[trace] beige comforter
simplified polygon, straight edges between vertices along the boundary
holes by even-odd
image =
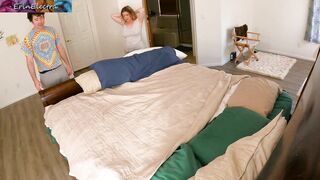
[[[233,76],[222,71],[218,71],[195,65],[185,64],[176,65],[158,72],[149,77],[133,83],[127,83],[112,89],[108,89],[89,95],[79,94],[47,108],[44,116],[46,126],[52,129],[52,133],[59,143],[61,152],[68,160],[70,168],[70,174],[80,180],[89,179],[149,179],[156,172],[158,168],[174,151],[179,145],[188,141],[202,129],[214,114],[229,87],[239,81],[244,76]]]

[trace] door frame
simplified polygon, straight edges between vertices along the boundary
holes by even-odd
[[[150,48],[151,47],[155,46],[154,45],[153,36],[151,27],[150,18],[148,14],[148,5],[147,0],[143,0],[143,5],[146,16],[146,22],[147,34]]]
[[[190,17],[191,23],[192,39],[193,55],[195,58],[197,63],[197,56],[196,45],[197,47],[196,40],[196,28],[195,13],[195,5],[194,0],[189,0],[190,6],[190,13],[191,19]],[[147,14],[147,32],[148,34],[150,47],[152,47],[154,44],[153,39],[153,35],[151,30],[151,26],[150,19]],[[148,14],[148,5],[147,0],[143,0],[145,12]]]
[[[195,9],[195,4],[194,0],[189,0],[190,6],[190,15],[191,23],[192,39],[193,55],[195,57],[196,63],[198,63],[197,58],[197,50],[196,52],[197,47],[197,43],[196,39],[197,41],[196,30],[196,26]]]
[[[90,21],[93,37],[96,50],[98,60],[99,59],[103,58],[102,57],[101,49],[102,49],[100,45],[99,39],[98,32],[96,24],[94,17],[95,17],[93,11],[94,13],[94,9],[92,3],[93,5],[93,1],[89,0],[85,0],[86,4],[87,4],[88,14]]]
[[[90,26],[94,43],[94,46],[96,53],[97,58],[100,59],[102,58],[100,42],[99,44],[99,38],[94,18],[94,13],[92,2],[91,0],[82,0],[84,1],[86,6],[87,6],[87,13],[89,18],[90,24]],[[64,43],[67,53],[68,58],[70,63],[72,64],[73,63],[70,57],[70,55],[66,41],[67,41],[66,37],[65,37],[63,24],[61,22],[61,14],[58,14],[58,17],[61,28],[62,33],[64,41],[63,43]]]

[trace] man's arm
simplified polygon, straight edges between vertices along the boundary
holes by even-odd
[[[43,90],[41,83],[36,76],[34,65],[33,57],[31,56],[26,56],[28,70],[31,77],[34,83],[35,87],[38,91]]]
[[[58,50],[61,58],[62,58],[64,65],[69,76],[73,74],[73,71],[68,59],[66,52],[64,48],[61,44],[58,44],[57,47]]]

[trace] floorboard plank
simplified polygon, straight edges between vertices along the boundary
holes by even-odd
[[[0,179],[3,180],[72,180],[76,179],[68,175],[69,169],[67,162],[59,152],[58,145],[52,144],[46,132],[43,115],[44,113],[44,109],[41,103],[39,95],[36,94],[4,108],[0,110]]]

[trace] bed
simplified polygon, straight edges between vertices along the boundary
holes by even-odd
[[[261,155],[257,154],[255,150],[264,147],[275,147],[283,132],[290,115],[290,99],[285,92],[271,82],[261,79],[256,80],[247,76],[237,76],[195,65],[179,62],[175,57],[173,62],[166,61],[170,65],[155,64],[154,60],[150,61],[152,68],[140,67],[131,66],[133,61],[124,60],[130,63],[128,73],[133,76],[128,79],[121,79],[119,84],[104,84],[96,70],[101,86],[109,86],[97,92],[83,93],[83,85],[81,86],[73,79],[49,89],[39,92],[46,108],[45,115],[45,123],[59,144],[61,153],[67,158],[70,168],[70,174],[78,179],[182,179],[186,178],[201,179],[209,179],[213,177],[219,177],[223,180],[223,175],[217,175],[213,172],[221,172],[217,164],[223,164],[227,167],[231,167],[230,162],[225,160],[231,157],[239,156],[237,148],[250,142],[253,148],[245,148],[247,155],[246,163],[236,167],[244,167],[241,172],[235,172],[233,177],[244,178],[257,177],[272,152],[272,148],[264,152],[263,161],[261,165]],[[255,84],[252,88],[262,87],[261,83],[272,89],[273,94],[268,91],[265,99],[266,106],[257,108],[243,101],[243,94],[251,84]],[[214,153],[208,146],[215,148],[215,144],[205,141],[213,137],[224,137],[227,131],[230,134],[237,132],[230,138],[213,139],[209,142],[218,142],[222,144]],[[260,167],[255,169],[251,176],[245,176],[247,169],[247,164],[256,165],[249,159],[258,159]],[[178,163],[186,163],[187,167],[182,167],[184,174],[179,175],[180,170],[172,172],[172,168],[181,168]],[[233,120],[240,115],[247,121],[246,125],[239,129],[245,120],[238,122]],[[155,56],[147,52],[140,55],[144,58],[151,59]],[[253,91],[246,95],[258,96]],[[173,51],[168,48],[166,53],[170,52],[170,59]],[[217,134],[222,127],[226,129]],[[167,57],[159,54],[155,57]],[[116,71],[112,73],[125,72],[123,71]],[[234,170],[224,172],[228,174]],[[138,74],[132,73],[139,70]],[[239,107],[242,102],[244,107]],[[164,61],[160,58],[159,63]],[[141,71],[146,72],[141,75]],[[97,67],[101,67],[100,63]]]

